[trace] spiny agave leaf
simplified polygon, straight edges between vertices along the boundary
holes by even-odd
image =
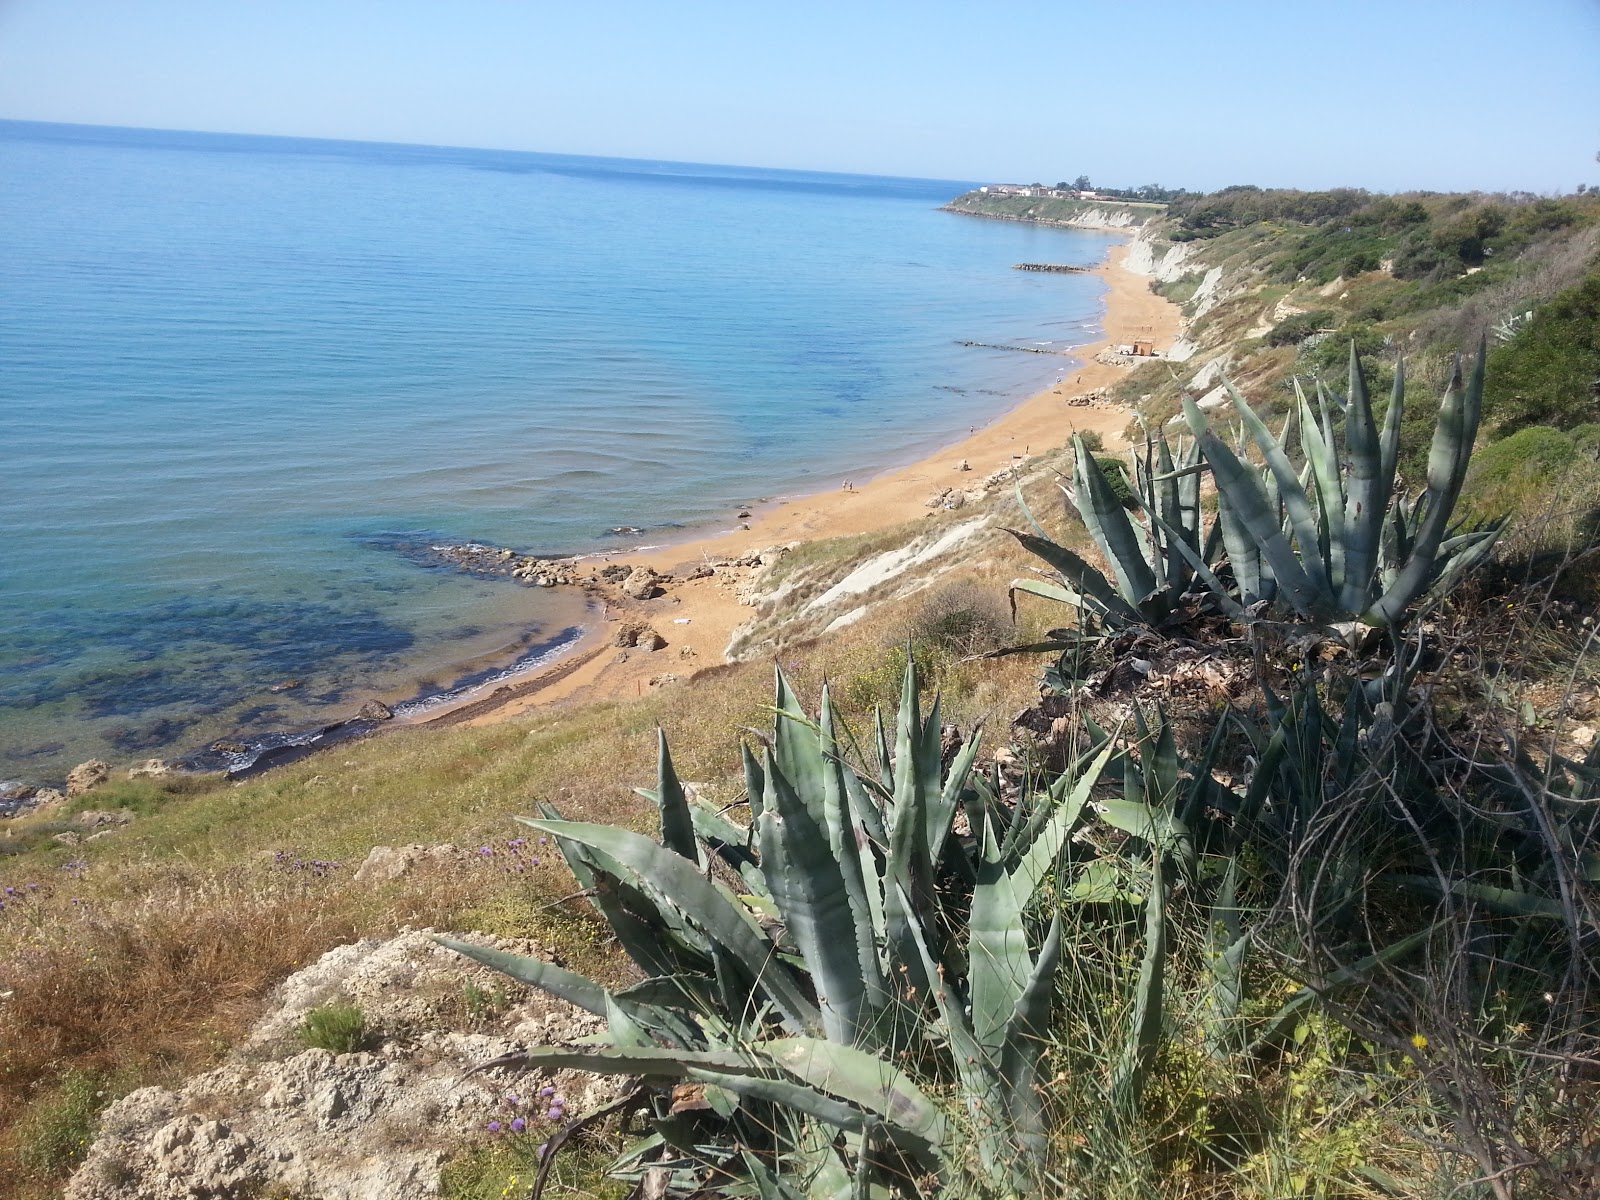
[[[806,1031],[820,1026],[820,1013],[801,991],[786,968],[775,959],[774,949],[751,919],[715,885],[681,857],[630,831],[587,822],[526,822],[543,831],[599,851],[675,905],[715,943],[734,955],[772,1000],[791,1026]]]
[[[858,973],[865,991],[865,1005],[868,1010],[880,1009],[888,1000],[881,985],[875,935],[878,923],[868,896],[868,871],[863,865],[853,802],[849,790],[849,781],[855,774],[844,763],[835,733],[835,719],[829,687],[823,685],[819,730],[821,749],[826,765],[823,808],[829,853],[836,863],[850,915],[849,933],[854,942]],[[874,871],[872,891],[877,890]]]
[[[739,1152],[745,1164],[748,1177],[755,1187],[759,1200],[807,1200],[804,1196],[776,1174],[756,1155],[741,1146]],[[727,1187],[722,1193],[727,1196],[742,1196],[747,1193],[734,1187]]]
[[[1142,600],[1157,590],[1156,581],[1146,555],[1148,549],[1140,544],[1133,523],[1093,456],[1084,445],[1081,436],[1074,435],[1077,478],[1083,494],[1078,506],[1087,527],[1109,562],[1115,566],[1120,596],[1131,606],[1137,607]]]
[[[1184,401],[1185,413],[1211,467],[1217,487],[1271,568],[1275,580],[1298,612],[1305,616],[1313,616],[1325,607],[1325,592],[1309,577],[1284,536],[1279,518],[1263,489],[1261,479],[1254,469],[1247,466],[1211,431],[1204,415],[1187,396]]]
[[[1281,443],[1233,386],[1229,382],[1226,387],[1235,407],[1277,483],[1279,495],[1288,515],[1300,553],[1300,563],[1310,581],[1324,597],[1325,603],[1331,603],[1333,597],[1327,564],[1321,557],[1318,520],[1302,484]]]
[[[1330,585],[1337,595],[1348,577],[1348,566],[1344,535],[1346,502],[1337,449],[1325,438],[1322,426],[1307,400],[1300,383],[1296,378],[1294,386],[1300,420],[1301,446],[1315,482],[1319,540],[1324,546]]]
[[[1204,1039],[1209,1053],[1216,1058],[1226,1057],[1237,1045],[1240,1013],[1243,995],[1243,965],[1250,941],[1250,934],[1242,930],[1237,899],[1238,858],[1230,857],[1217,900],[1213,906],[1207,942],[1212,981],[1204,1017]]]
[[[1423,502],[1426,509],[1414,538],[1409,557],[1382,596],[1361,616],[1364,621],[1381,627],[1400,623],[1410,605],[1423,592],[1439,567],[1435,559],[1463,482],[1481,414],[1485,355],[1481,350],[1469,383],[1463,388],[1459,358],[1441,404],[1428,462],[1427,489]]]
[[[1084,595],[1067,587],[1044,580],[1023,577],[1012,580],[1007,593],[1014,621],[1016,614],[1016,594],[1020,592],[1030,594],[1064,603],[1077,608],[1084,608],[1089,606]]]
[[[691,1069],[710,1070],[736,1076],[762,1072],[768,1068],[733,1050],[696,1050],[656,1047],[580,1047],[543,1046],[529,1048],[520,1054],[518,1061],[534,1070],[574,1069],[601,1074],[620,1074],[659,1078],[685,1078]]]
[[[1062,952],[1062,918],[1059,908],[1053,917],[1033,971],[1016,1002],[1000,1048],[999,1067],[1003,1097],[1016,1141],[1034,1168],[1042,1166],[1049,1148],[1042,1095],[1040,1063],[1048,1040],[1049,1018],[1055,978]]]
[[[905,966],[919,989],[927,987],[927,981],[915,978],[919,969],[910,934],[913,927],[936,931],[932,849],[927,841],[927,810],[939,784],[939,760],[937,744],[933,748],[930,777],[925,726],[920,713],[918,670],[915,657],[908,648],[896,737],[893,804],[888,821],[889,843],[884,879],[899,886],[886,888],[885,917],[892,961]]]
[[[744,772],[747,799],[752,811],[752,828],[761,811],[762,798],[765,792],[764,776],[759,761],[747,744],[741,739],[740,743],[741,755]]]
[[[658,786],[655,793],[635,788],[636,793],[657,803],[661,817],[661,844],[692,862],[700,863],[700,855],[694,832],[694,826],[685,792],[673,766],[664,730],[658,726]]]
[[[813,1037],[792,1037],[763,1042],[754,1047],[767,1059],[811,1087],[849,1102],[881,1117],[891,1133],[910,1137],[930,1148],[945,1146],[949,1134],[939,1107],[910,1080],[903,1068],[862,1050]]]
[[[439,944],[525,984],[534,986],[593,1014],[604,1016],[606,1012],[606,990],[598,984],[582,976],[550,963],[531,957],[493,949],[445,936],[435,936],[433,940]]]
[[[1005,1111],[1004,1093],[995,1065],[973,1035],[964,1007],[943,971],[933,958],[920,929],[910,930],[924,975],[935,1001],[960,1083],[960,1094],[967,1110],[970,1131],[976,1135],[980,1161],[987,1172],[993,1172],[1008,1154],[1006,1132],[999,1122]]]
[[[599,910],[629,957],[649,975],[671,975],[710,967],[700,940],[684,937],[691,932],[652,898],[621,879],[617,865],[589,847],[556,835],[555,842],[593,906]],[[519,823],[538,829],[540,825],[531,818],[515,817]],[[541,813],[555,814],[555,806],[540,804]],[[559,822],[559,816],[546,818]]]
[[[1146,901],[1145,950],[1141,965],[1128,1037],[1113,1076],[1112,1089],[1114,1104],[1124,1114],[1131,1113],[1137,1106],[1159,1047],[1162,1019],[1164,974],[1166,953],[1165,898],[1160,855],[1152,857],[1152,885]]]
[[[812,819],[820,825],[824,821],[821,809],[825,775],[827,769],[813,724],[806,715],[799,699],[790,686],[781,669],[775,669],[776,687],[773,757],[794,792],[811,811]]]
[[[875,704],[873,712],[874,720],[874,741],[880,785],[885,796],[892,796],[894,784],[892,757],[881,708]]]
[[[1343,534],[1346,547],[1347,575],[1341,603],[1348,611],[1363,611],[1381,537],[1382,523],[1388,511],[1388,491],[1381,491],[1382,451],[1370,402],[1365,377],[1352,339],[1349,357],[1349,392],[1345,424],[1346,456],[1349,468]]]
[[[988,856],[980,866],[971,899],[968,948],[973,1037],[993,1058],[998,1059],[1009,1025],[1036,967],[1028,943],[1024,914],[1044,877],[1055,869],[1060,855],[1094,785],[1115,747],[1108,744],[1086,772],[1074,779],[1065,774],[1057,781],[1075,784],[1065,798],[1053,788],[1037,834],[1020,860],[1010,865],[1002,855]]]
[[[1219,491],[1217,495],[1218,511],[1212,533],[1219,534],[1238,590],[1241,604],[1248,606],[1273,597],[1276,591],[1269,573],[1264,570],[1259,547],[1245,526],[1227,495]]]
[[[817,824],[780,769],[770,759],[766,765],[767,793],[759,826],[763,864],[773,899],[814,981],[826,1036],[846,1044],[855,1042],[868,1009],[867,987],[858,947],[865,936],[874,980],[876,976],[875,955],[870,948],[870,929],[860,930],[828,832]]]
[[[1073,905],[1124,903],[1143,903],[1144,896],[1126,887],[1121,865],[1117,859],[1099,858],[1085,863],[1072,882],[1061,894],[1061,903]]]
[[[1105,576],[1075,553],[1047,539],[1037,537],[1015,530],[1007,530],[1031,553],[1042,559],[1058,572],[1081,593],[1095,601],[1105,613],[1127,624],[1143,624],[1143,618],[1137,609],[1124,600]]]
[[[1544,918],[1560,920],[1566,914],[1560,902],[1550,897],[1527,891],[1493,886],[1460,879],[1449,879],[1445,888],[1434,876],[1416,875],[1390,875],[1389,879],[1418,892],[1440,898],[1447,893],[1480,904],[1492,911],[1507,915]]]
[[[1215,574],[1206,562],[1190,545],[1179,529],[1171,527],[1161,518],[1151,514],[1152,520],[1168,539],[1168,544],[1179,557],[1185,560],[1195,576],[1201,579],[1225,613],[1237,620],[1247,620],[1247,613],[1229,594],[1228,588]]]
[[[1020,855],[1010,873],[1013,889],[1024,905],[1030,902],[1045,877],[1053,871],[1093,789],[1116,749],[1115,741],[1108,738],[1093,760],[1079,774],[1066,773],[1052,785],[1050,794],[1051,808],[1038,833]]]
[[[1394,382],[1389,406],[1380,438],[1379,484],[1385,505],[1393,491],[1397,469],[1405,394],[1405,363],[1403,356],[1397,360]]]

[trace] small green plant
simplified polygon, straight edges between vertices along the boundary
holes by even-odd
[[[104,1079],[97,1074],[73,1070],[65,1074],[52,1101],[36,1108],[19,1133],[20,1149],[18,1157],[24,1168],[40,1179],[55,1179],[64,1176],[85,1157],[91,1139],[95,1118],[107,1099]]]
[[[462,990],[462,1003],[467,1019],[474,1024],[480,1024],[496,1016],[506,1009],[508,1001],[506,990],[502,985],[497,984],[489,988],[483,988],[471,980],[466,980]]]
[[[358,1006],[343,1000],[335,1000],[308,1011],[297,1031],[300,1041],[308,1048],[324,1049],[336,1054],[354,1053],[364,1048],[368,1042],[368,1033],[365,1016]]]

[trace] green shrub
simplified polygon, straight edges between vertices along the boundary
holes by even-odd
[[[1486,414],[1505,433],[1537,424],[1565,429],[1592,419],[1600,402],[1600,275],[1594,275],[1580,286],[1560,294],[1535,312],[1531,321],[1510,341],[1494,349],[1489,360],[1489,381],[1486,391]]]
[[[1291,315],[1283,320],[1265,336],[1269,345],[1276,346],[1299,343],[1312,334],[1337,323],[1338,315],[1326,310],[1316,310]]]
[[[1122,506],[1131,510],[1136,508],[1136,499],[1127,475],[1127,469],[1123,461],[1115,456],[1094,455],[1094,460],[1104,474],[1114,494]]]
[[[298,1034],[301,1041],[307,1048],[320,1048],[339,1054],[355,1053],[368,1043],[368,1033],[364,1015],[358,1007],[346,1001],[336,1000],[309,1011],[299,1027]]]
[[[1104,438],[1100,431],[1094,430],[1089,430],[1078,435],[1086,448],[1092,452],[1098,453],[1104,450]]]
[[[96,1074],[71,1070],[62,1078],[56,1097],[36,1108],[19,1132],[20,1149],[18,1156],[24,1168],[37,1177],[50,1179],[64,1176],[85,1157],[92,1135],[95,1118],[106,1099],[104,1080]]]

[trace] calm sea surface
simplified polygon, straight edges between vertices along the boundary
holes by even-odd
[[[1010,406],[1072,365],[1065,358],[964,347],[963,340],[1063,350],[1092,340],[1102,303],[1097,279],[1011,271],[1014,261],[1098,262],[1110,238],[937,213],[963,183],[470,150],[0,123],[0,771],[0,778],[51,779],[85,757],[169,756],[223,738],[246,740],[342,719],[372,695],[396,700],[452,685],[468,672],[556,651],[587,618],[580,599],[421,566],[405,547],[476,540],[547,553],[624,547],[609,528],[640,526],[634,544],[729,527],[735,504],[826,487],[919,457]]]

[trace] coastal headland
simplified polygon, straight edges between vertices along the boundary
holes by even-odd
[[[1143,339],[1165,347],[1178,336],[1182,319],[1180,307],[1150,291],[1150,277],[1127,268],[1129,243],[1120,243],[1093,272],[1106,284],[1100,340],[1074,350],[1084,364],[951,446],[921,460],[868,479],[844,481],[838,488],[777,501],[752,511],[736,529],[703,538],[610,556],[611,563],[669,574],[673,580],[662,596],[639,600],[617,597],[605,605],[603,618],[572,652],[547,668],[453,706],[419,715],[412,723],[494,723],[554,703],[623,699],[722,663],[732,636],[751,616],[726,568],[707,568],[714,563],[751,562],[764,551],[810,541],[867,534],[930,519],[929,495],[1004,471],[1065,443],[1073,432],[1098,432],[1108,445],[1120,444],[1132,412],[1104,401],[1072,405],[1067,401],[1109,388],[1125,376],[1128,368],[1096,360],[1108,347]],[[628,627],[643,625],[661,634],[667,643],[659,652],[637,653],[628,648]]]

